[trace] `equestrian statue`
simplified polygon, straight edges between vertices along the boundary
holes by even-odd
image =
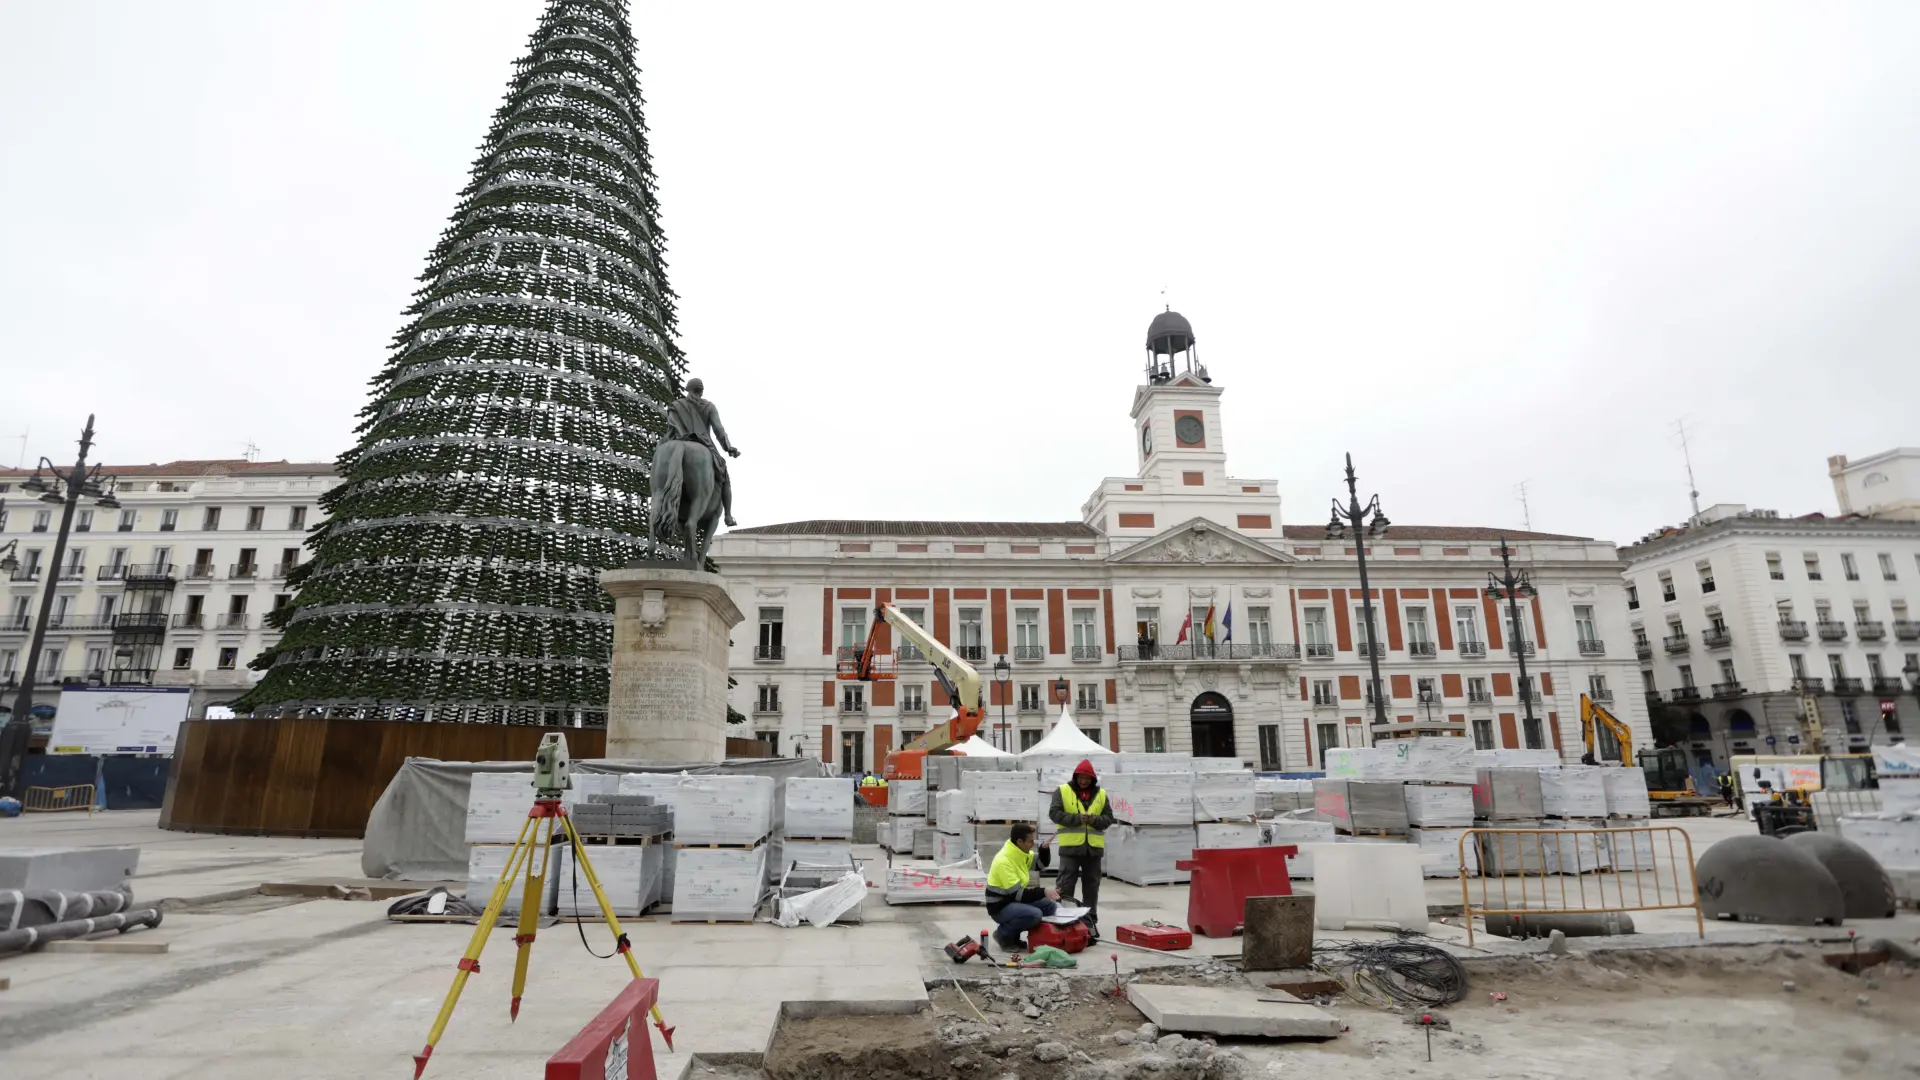
[[[656,446],[651,467],[651,503],[649,511],[649,558],[658,559],[660,544],[680,543],[686,552],[690,569],[702,569],[718,523],[723,519],[728,527],[737,524],[731,512],[731,483],[726,461],[720,451],[737,458],[741,453],[730,442],[714,405],[704,398],[704,383],[697,378],[688,381],[682,394],[663,409],[655,405],[668,424],[668,434]]]

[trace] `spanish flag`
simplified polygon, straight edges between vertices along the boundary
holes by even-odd
[[[1204,618],[1204,634],[1209,644],[1213,643],[1216,635],[1215,610],[1214,605],[1210,603]]]

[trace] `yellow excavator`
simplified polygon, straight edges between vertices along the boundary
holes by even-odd
[[[1603,763],[1596,745],[1596,727],[1604,728],[1617,744],[1619,763],[1636,762],[1645,774],[1653,816],[1704,816],[1710,813],[1712,802],[1698,794],[1687,766],[1685,752],[1676,746],[1634,752],[1632,734],[1628,726],[1583,693],[1580,698],[1580,716],[1585,749],[1581,762],[1591,765]]]

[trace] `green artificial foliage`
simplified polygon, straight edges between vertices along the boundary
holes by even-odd
[[[339,484],[320,501],[327,516],[307,540],[312,559],[289,577],[297,598],[267,618],[284,636],[251,665],[265,676],[235,707],[255,713],[503,723],[605,723],[613,605],[596,581],[601,571],[626,565],[640,553],[647,520],[649,463],[664,426],[653,405],[676,397],[685,370],[666,272],[633,43],[623,0],[549,0],[448,226],[434,250],[386,366],[374,379],[355,445],[338,459]]]

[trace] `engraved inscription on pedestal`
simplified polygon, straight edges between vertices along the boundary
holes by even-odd
[[[708,763],[724,760],[726,729],[727,642],[729,630],[743,619],[717,576],[683,569],[636,567],[604,573],[601,584],[615,599],[614,637],[608,721],[607,756],[666,764]]]

